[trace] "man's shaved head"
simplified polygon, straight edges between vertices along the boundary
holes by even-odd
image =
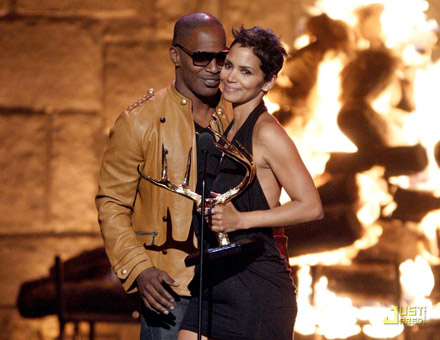
[[[215,17],[210,14],[201,12],[193,12],[185,15],[178,19],[174,27],[173,41],[172,44],[174,45],[177,43],[181,44],[185,44],[189,40],[191,36],[191,32],[195,29],[209,27],[217,27],[224,31],[224,29],[220,21]]]

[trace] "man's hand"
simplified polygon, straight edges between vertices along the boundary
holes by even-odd
[[[158,314],[162,313],[164,314],[168,314],[170,309],[171,310],[175,309],[173,304],[174,299],[168,292],[162,284],[165,283],[171,286],[178,287],[179,283],[170,277],[167,272],[158,269],[154,267],[151,267],[141,272],[136,280],[139,291],[142,299],[148,309]]]

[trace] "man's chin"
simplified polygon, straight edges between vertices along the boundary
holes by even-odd
[[[219,94],[219,89],[218,87],[215,87],[211,88],[206,88],[200,91],[199,94],[200,97],[210,98],[215,97]]]

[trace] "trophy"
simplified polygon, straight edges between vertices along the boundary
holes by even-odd
[[[187,165],[184,179],[182,183],[177,185],[169,181],[167,174],[167,160],[164,145],[162,145],[162,177],[158,180],[152,178],[142,173],[140,166],[139,164],[137,168],[138,172],[142,178],[158,186],[191,199],[196,203],[196,207],[200,208],[204,205],[206,209],[211,209],[220,204],[225,204],[230,201],[246,189],[255,177],[256,170],[252,155],[246,150],[242,144],[236,141],[237,146],[233,145],[227,138],[210,128],[209,128],[219,140],[223,141],[224,145],[219,144],[217,140],[213,145],[225,155],[231,158],[243,166],[246,171],[245,175],[240,183],[235,187],[230,189],[224,193],[219,195],[214,198],[207,198],[203,204],[201,195],[189,189],[188,185],[190,172],[192,147],[189,151]],[[253,239],[244,239],[234,243],[231,243],[227,234],[222,232],[215,232],[219,246],[214,248],[210,248],[204,251],[204,255],[208,261],[239,253],[246,249],[254,247],[258,242]],[[201,253],[197,252],[187,256],[184,263],[187,267],[197,264]]]

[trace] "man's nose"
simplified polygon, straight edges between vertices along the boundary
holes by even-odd
[[[218,73],[220,72],[222,67],[218,65],[216,60],[217,59],[213,58],[206,68],[207,70],[208,71],[212,73]]]

